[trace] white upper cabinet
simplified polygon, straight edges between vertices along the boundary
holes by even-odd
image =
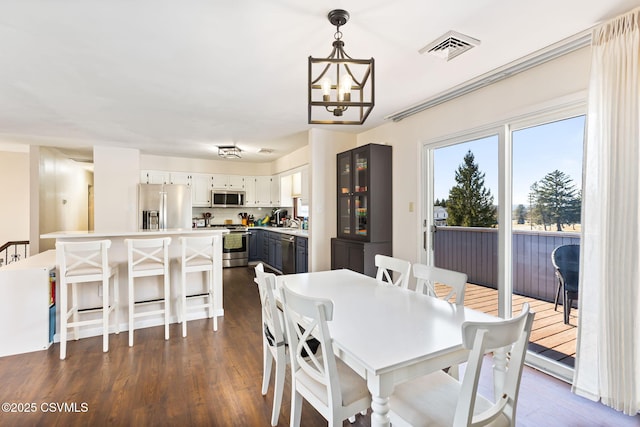
[[[227,175],[219,174],[215,174],[213,175],[212,176],[212,187],[215,189],[227,189],[228,181],[228,177]]]
[[[166,171],[142,170],[141,173],[141,178],[140,182],[146,184],[163,184],[170,183],[170,173]]]
[[[255,186],[256,206],[263,206],[267,207],[272,206],[271,187],[272,178],[268,176],[256,176]]]
[[[192,174],[192,192],[191,190],[192,197],[192,207],[210,207],[211,205],[212,175],[206,174]]]
[[[273,178],[269,176],[255,176],[246,178],[246,197],[245,201],[247,207],[272,207],[279,206],[279,201],[280,197],[279,192],[279,179]],[[274,187],[274,182],[278,184],[278,185]],[[278,194],[275,194],[276,188]]]
[[[238,175],[234,175],[214,174],[213,177],[212,184],[214,189],[225,190],[233,190],[240,191],[245,190],[245,176]]]
[[[256,200],[256,177],[245,177],[245,205],[248,207],[255,207],[259,206]]]
[[[171,172],[170,175],[170,183],[173,184],[179,184],[191,186],[192,176],[192,174],[183,172]]]
[[[292,188],[293,190],[293,175],[285,175],[280,177],[280,192],[279,190],[280,198],[280,206],[287,207],[292,207],[293,205]]]
[[[245,190],[246,188],[245,184],[246,178],[245,176],[233,175],[229,175],[228,178],[228,188],[232,190]]]
[[[277,207],[281,206],[281,197],[280,184],[280,180],[277,176],[272,178],[271,177],[270,190],[271,198],[271,202],[270,206]]]

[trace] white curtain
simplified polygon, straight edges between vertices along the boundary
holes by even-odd
[[[579,307],[578,346],[573,391],[578,394],[603,403],[627,414],[634,415],[640,411],[640,145],[640,77],[639,73],[640,47],[640,8],[598,27],[593,33],[587,131],[585,147],[585,172],[583,180],[583,226]]]

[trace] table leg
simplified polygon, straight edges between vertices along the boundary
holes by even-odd
[[[393,391],[393,385],[390,379],[388,378],[372,375],[367,372],[367,385],[372,397],[372,402],[371,406],[372,410],[371,419],[371,427],[390,427],[389,409],[390,411],[389,398]]]
[[[372,396],[372,403],[371,426],[388,427],[390,426],[390,420],[388,415],[390,407],[389,404],[389,397]]]

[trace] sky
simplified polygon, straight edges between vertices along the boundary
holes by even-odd
[[[513,132],[513,205],[521,204],[528,206],[528,197],[531,185],[540,180],[547,174],[557,169],[563,172],[571,178],[578,189],[581,189],[582,171],[582,162],[585,116],[580,116],[520,130]],[[435,198],[440,200],[448,198],[449,191],[455,184],[455,173],[461,164],[467,151],[471,150],[475,157],[475,161],[481,172],[485,173],[485,185],[494,197],[494,203],[498,203],[498,135],[437,149],[434,156],[434,182]]]

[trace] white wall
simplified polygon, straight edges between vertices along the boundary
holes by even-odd
[[[421,181],[420,164],[422,143],[433,141],[446,136],[502,121],[546,106],[554,100],[585,90],[588,86],[588,78],[590,63],[590,48],[585,48],[469,94],[432,108],[398,122],[391,122],[358,135],[357,144],[386,143],[393,146],[393,255],[414,262],[419,260],[421,242],[421,210],[423,185]],[[414,202],[414,212],[409,212],[409,202]]]
[[[88,230],[88,188],[93,182],[93,175],[86,165],[72,160],[54,148],[44,147],[31,149],[32,165],[31,177],[37,182],[30,188],[37,189],[38,203],[31,206],[32,226],[30,233],[32,242],[39,240],[37,247],[32,246],[32,254],[54,248],[55,242],[50,239],[39,239],[39,235],[59,231]]]
[[[11,147],[7,145],[0,145],[0,246],[9,241],[29,240],[29,186],[29,155],[27,146]]]
[[[140,180],[140,162],[139,149],[101,147],[95,146],[93,151],[94,171],[94,197],[95,231],[137,231],[137,186]]]
[[[145,170],[157,170],[177,172],[235,174],[236,175],[271,175],[271,165],[269,162],[261,163],[251,163],[240,160],[225,160],[203,159],[162,156],[144,154],[140,154],[140,169]]]
[[[337,186],[336,181],[336,154],[356,147],[356,135],[321,129],[312,129],[309,134],[310,162],[309,178],[310,194],[310,211],[309,226],[310,230],[309,271],[316,271],[329,270],[331,266],[331,256],[330,239],[336,236],[336,216],[337,212],[336,199]]]
[[[158,170],[176,172],[207,173],[213,173],[254,176],[264,176],[275,175],[304,165],[309,163],[309,150],[308,146],[304,146],[273,161],[257,162],[246,162],[241,159],[235,160],[200,159],[140,154],[140,169],[147,170]]]

